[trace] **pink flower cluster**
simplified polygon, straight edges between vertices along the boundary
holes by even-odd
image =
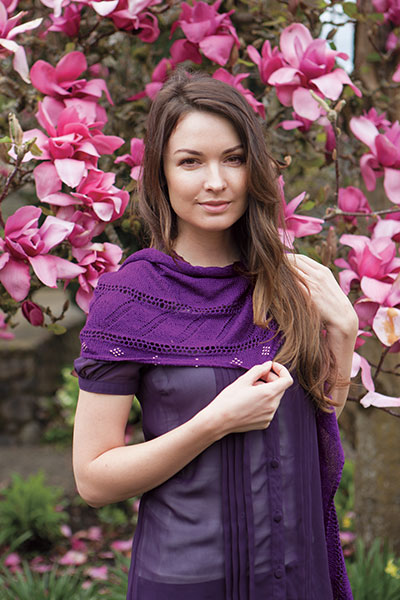
[[[51,205],[56,216],[48,216],[39,228],[38,223],[42,215],[41,208],[24,206],[6,221],[4,240],[0,240],[0,281],[15,300],[22,302],[30,292],[31,269],[44,285],[55,287],[59,278],[66,283],[77,276],[80,286],[76,298],[78,305],[87,312],[93,290],[101,273],[116,270],[122,256],[122,249],[110,243],[94,244],[91,239],[104,230],[105,224],[121,217],[129,201],[129,193],[115,186],[115,174],[104,172],[98,168],[98,160],[102,155],[112,153],[124,143],[122,138],[103,134],[102,129],[107,119],[105,110],[97,104],[103,92],[111,103],[105,80],[97,78],[87,80],[81,76],[87,68],[86,59],[81,52],[72,52],[60,60],[55,68],[45,61],[36,61],[31,70],[32,84],[46,96],[39,103],[37,118],[45,133],[39,128],[24,132],[24,141],[36,137],[36,143],[42,153],[40,157],[26,155],[25,160],[35,159],[41,162],[34,170],[37,196],[43,202]],[[50,254],[51,250],[62,243],[67,243],[75,262]],[[34,317],[31,306],[26,305],[24,315],[31,322]]]
[[[282,214],[285,224],[285,228],[280,230],[281,238],[284,245],[288,248],[293,248],[294,239],[318,233],[322,230],[323,219],[321,219],[309,216],[295,214],[295,211],[303,200],[307,192],[303,192],[294,198],[287,204],[284,195],[284,181],[282,176],[279,177],[279,185],[281,193],[282,205]]]
[[[343,85],[349,85],[357,95],[361,97],[361,92],[352,82],[344,70],[340,68],[335,68],[336,57],[347,58],[346,54],[331,49],[324,39],[313,39],[308,29],[300,23],[293,23],[282,31],[280,38],[280,52],[275,47],[272,51],[269,41],[264,42],[261,54],[252,46],[248,46],[247,50],[250,58],[258,67],[262,81],[275,87],[278,98],[284,106],[292,106],[299,117],[313,121],[317,120],[323,113],[322,106],[310,95],[310,89],[322,98],[337,100],[342,92]]]
[[[222,0],[218,0],[211,5],[201,1],[194,0],[193,7],[183,2],[180,17],[173,25],[171,29],[171,37],[177,28],[181,28],[186,37],[175,41],[170,48],[170,58],[163,58],[156,67],[152,74],[151,82],[145,86],[145,90],[132,96],[127,100],[137,100],[146,96],[153,100],[167,78],[169,73],[175,69],[177,64],[187,61],[201,64],[202,58],[200,51],[208,58],[219,65],[224,65],[228,62],[234,46],[239,47],[239,42],[236,31],[229,17],[234,11],[227,13],[218,13]],[[262,103],[257,100],[252,92],[244,87],[241,82],[248,77],[249,73],[241,73],[233,75],[223,68],[219,68],[214,72],[213,77],[231,85],[240,91],[252,107],[261,117],[265,118],[265,109]]]
[[[375,10],[379,13],[384,15],[384,23],[391,23],[397,28],[400,24],[400,4],[399,0],[371,0]],[[397,35],[393,32],[390,32],[386,41],[386,49],[389,51],[395,50],[398,44],[399,39]]]
[[[35,19],[24,23],[20,21],[29,13],[22,11],[13,16],[9,16],[15,9],[19,0],[0,0],[0,60],[8,55],[13,54],[13,66],[15,70],[25,82],[29,83],[29,70],[24,47],[18,44],[14,38],[18,35],[37,28],[42,23],[42,18]]]
[[[41,0],[42,4],[53,9],[53,13],[50,17],[52,24],[48,27],[47,31],[55,31],[62,32],[69,36],[73,37],[77,35],[79,30],[82,6],[89,6],[96,12],[99,17],[106,17],[112,20],[114,24],[118,29],[128,31],[137,32],[139,38],[144,42],[153,43],[158,37],[160,32],[156,16],[145,9],[158,4],[163,0],[137,0],[133,3],[132,0]]]
[[[201,58],[198,53],[199,49],[210,60],[222,66],[226,64],[230,58],[233,47],[240,45],[235,29],[231,23],[230,16],[234,11],[232,10],[227,13],[217,13],[223,0],[217,0],[211,5],[201,1],[193,0],[193,6],[186,3],[181,4],[182,11],[178,20],[173,23],[171,30],[171,37],[179,26],[185,35],[186,40],[176,40],[170,55],[179,54],[179,63],[187,59],[193,60],[193,55]]]
[[[396,204],[400,204],[400,125],[398,121],[392,124],[385,120],[376,123],[376,118],[371,119],[368,114],[358,117],[353,117],[350,121],[350,128],[353,134],[369,148],[371,151],[363,155],[360,161],[361,172],[366,186],[369,191],[374,190],[376,185],[376,179],[383,175],[384,179],[383,183],[386,194],[390,201]]]
[[[346,260],[340,257],[334,263],[343,270],[339,273],[340,285],[345,293],[349,294],[352,287],[356,285],[360,290],[360,296],[353,305],[358,315],[361,329],[357,343],[358,348],[366,341],[362,337],[371,336],[373,332],[383,345],[389,347],[391,352],[398,352],[400,348],[400,259],[397,255],[396,241],[400,240],[400,221],[387,218],[378,220],[374,227],[371,238],[361,235],[343,234],[339,240],[342,245],[351,247]],[[361,369],[363,383],[369,393],[362,401],[366,407],[371,404],[385,406],[396,406],[395,399],[376,394],[371,374],[371,368],[366,359],[355,353],[353,363],[352,377]]]

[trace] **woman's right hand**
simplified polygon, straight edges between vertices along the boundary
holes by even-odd
[[[206,407],[213,412],[212,417],[220,423],[222,436],[230,433],[264,429],[268,427],[274,416],[285,390],[292,385],[293,380],[288,370],[282,365],[276,362],[268,361],[268,362],[254,366],[232,383],[221,391],[219,395]]]

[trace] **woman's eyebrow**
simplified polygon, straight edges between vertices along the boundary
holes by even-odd
[[[196,150],[185,148],[181,148],[176,150],[173,154],[176,154],[180,152],[183,152],[191,154],[198,156],[202,155],[203,153]],[[231,148],[224,150],[222,154],[226,154],[230,153],[239,149],[243,149],[243,144],[239,144]]]

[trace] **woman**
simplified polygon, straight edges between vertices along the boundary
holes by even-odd
[[[178,72],[166,83],[154,101],[149,114],[140,202],[151,236],[151,247],[129,257],[117,273],[103,275],[97,287],[86,325],[81,334],[82,355],[75,363],[81,386],[74,431],[74,468],[79,494],[94,507],[143,494],[133,548],[128,590],[128,600],[257,600],[266,599],[327,600],[352,598],[340,547],[333,500],[343,461],[335,416],[344,408],[357,325],[356,315],[329,270],[306,257],[287,253],[279,238],[278,227],[282,225],[275,164],[266,151],[260,123],[243,97],[233,88],[206,75]],[[124,446],[124,433],[134,393],[142,403],[144,443]]]

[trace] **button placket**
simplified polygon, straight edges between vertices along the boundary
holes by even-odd
[[[270,503],[271,527],[271,567],[273,575],[273,600],[286,600],[285,558],[283,516],[280,449],[279,440],[279,418],[278,413],[276,413],[269,427],[264,433],[264,445],[265,451]]]

